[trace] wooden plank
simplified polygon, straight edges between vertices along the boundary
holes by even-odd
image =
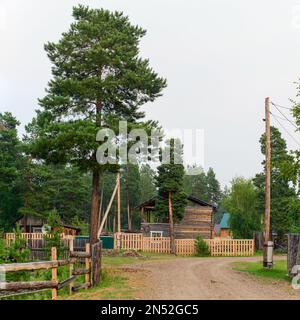
[[[70,263],[71,259],[68,259],[64,260],[48,261],[36,262],[20,263],[4,264],[0,265],[0,272],[7,272],[26,271],[31,271],[43,269],[48,269],[61,266],[66,265]]]
[[[56,247],[52,247],[51,250],[51,259],[54,261],[58,260],[57,259],[57,251]],[[52,268],[52,280],[53,282],[57,282],[57,267],[55,266],[53,267]],[[52,300],[56,300],[57,298],[57,288],[55,287],[56,288],[52,288]]]
[[[85,275],[89,274],[91,270],[89,269],[82,268],[78,269],[74,269],[72,272],[72,275],[76,276],[81,275]]]
[[[86,270],[88,270],[89,272],[85,274],[85,277],[86,289],[88,289],[90,281],[90,259],[88,256],[86,259],[85,257],[85,266]],[[88,242],[86,245],[86,252],[89,256],[90,254],[90,245]]]
[[[59,282],[51,280],[53,281],[47,281],[19,282],[2,282],[0,287],[0,291],[9,291],[30,290],[49,289],[56,288],[58,287],[58,283]]]
[[[76,276],[70,276],[69,278],[59,283],[58,284],[58,290],[62,289],[64,287],[73,283],[76,278]]]
[[[71,252],[70,253],[70,257],[83,258],[90,258],[91,256],[91,254],[86,252],[77,252],[73,251]]]

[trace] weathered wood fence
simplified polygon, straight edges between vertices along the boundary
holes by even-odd
[[[26,293],[28,293],[43,289],[52,289],[52,300],[57,300],[57,291],[69,285],[70,293],[79,289],[84,288],[88,289],[92,285],[97,285],[101,279],[101,244],[99,243],[94,244],[91,249],[89,244],[86,244],[85,251],[74,251],[74,243],[73,240],[70,244],[69,259],[58,260],[57,255],[57,249],[54,247],[51,248],[51,261],[43,261],[22,263],[0,264],[0,275],[4,276],[8,272],[26,271],[45,270],[52,269],[52,279],[48,281],[12,282],[1,281],[1,276],[0,279],[0,292],[18,292],[26,290]],[[57,277],[57,267],[69,265],[69,278],[59,281]],[[85,275],[85,283],[80,285],[75,286],[74,284],[76,277],[81,275]],[[84,268],[76,268],[78,262],[84,261]]]
[[[42,233],[21,233],[20,236],[21,239],[25,240],[25,247],[31,251],[29,257],[30,261],[36,261],[45,260],[49,259],[49,250],[45,238],[46,236]],[[83,238],[78,238],[74,236],[70,235],[65,235],[63,232],[61,235],[61,241],[60,258],[68,259],[69,255],[69,249],[70,247],[74,248],[74,251],[85,251],[86,245],[89,241],[89,239]],[[7,246],[12,245],[15,240],[15,233],[7,233],[3,235]],[[47,236],[50,237],[50,235]]]
[[[121,233],[121,250],[139,250],[144,252],[161,253],[170,253],[170,237],[144,237],[143,234],[137,234]],[[205,239],[210,249],[211,256],[252,256],[254,253],[254,239]],[[176,250],[176,254],[185,256],[194,255],[196,252],[195,239],[175,239]],[[115,233],[115,249],[117,249],[117,236]]]

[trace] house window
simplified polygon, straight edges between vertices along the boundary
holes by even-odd
[[[163,235],[163,231],[151,231],[150,233],[150,237],[162,237]]]
[[[33,233],[42,233],[42,228],[40,227],[33,227],[32,229]]]

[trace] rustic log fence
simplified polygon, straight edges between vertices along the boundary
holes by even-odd
[[[121,233],[121,250],[133,250],[156,253],[170,253],[170,237],[144,237],[143,234],[137,234]],[[209,247],[211,256],[252,256],[254,253],[254,239],[224,239],[220,238],[218,239],[205,239]],[[175,242],[177,255],[190,256],[196,254],[195,239],[176,239]],[[116,234],[115,236],[115,249],[117,249],[116,242],[117,244]]]
[[[57,291],[69,285],[69,292],[71,293],[79,289],[83,288],[87,289],[91,286],[97,285],[100,281],[101,277],[101,246],[100,242],[93,245],[91,250],[90,245],[86,243],[85,251],[73,251],[74,247],[73,241],[70,241],[70,247],[69,258],[60,260],[57,257],[57,249],[54,247],[51,248],[51,260],[47,261],[43,261],[22,263],[0,264],[0,276],[4,275],[8,272],[26,271],[45,270],[52,269],[52,275],[51,280],[47,281],[10,282],[4,281],[0,278],[0,292],[18,292],[26,290],[26,293],[33,293],[37,290],[46,289],[51,289],[52,293],[52,300],[57,300]],[[57,267],[69,265],[69,278],[59,282],[57,275]],[[81,275],[85,276],[84,284],[74,285],[76,278]],[[75,268],[76,263],[84,261],[84,268]]]

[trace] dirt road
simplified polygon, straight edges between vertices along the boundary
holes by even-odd
[[[272,300],[281,299],[300,299],[300,291],[293,290],[287,282],[255,277],[251,275],[241,272],[232,269],[232,262],[237,261],[259,261],[262,257],[253,257],[249,258],[180,258],[166,261],[152,262],[133,266],[143,272],[145,286],[141,298],[146,299],[187,299],[191,300],[196,299],[243,299],[250,300],[255,299],[259,300],[264,299]]]

